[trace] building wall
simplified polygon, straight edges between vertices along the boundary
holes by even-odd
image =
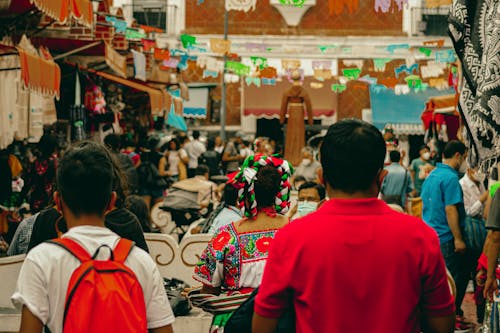
[[[317,4],[307,11],[298,27],[289,27],[277,9],[270,5],[269,0],[257,0],[256,9],[248,12],[234,11],[229,11],[228,22],[229,34],[270,35],[307,35],[326,36],[387,35],[391,36],[398,35],[403,35],[402,28],[402,12],[397,10],[393,13],[376,13],[374,9],[375,0],[359,0],[359,8],[351,14],[345,9],[341,15],[329,15],[328,0],[316,0]],[[186,33],[193,34],[223,34],[224,0],[207,0],[198,5],[198,0],[186,0]]]

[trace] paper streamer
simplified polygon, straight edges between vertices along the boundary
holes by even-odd
[[[139,40],[147,37],[147,35],[143,33],[136,30],[130,28],[126,28],[125,37],[127,39],[137,39]]]
[[[177,68],[178,65],[180,61],[178,59],[174,58],[171,58],[167,60],[163,60],[162,64],[164,67],[171,68]]]
[[[374,8],[376,12],[388,13],[390,9],[392,2],[392,0],[375,0],[374,4]]]
[[[341,93],[347,89],[345,88],[347,88],[345,84],[332,84],[331,86],[331,90],[336,93]]]
[[[255,10],[256,4],[256,0],[225,0],[225,6],[227,11],[235,10],[238,11],[242,11],[247,12],[251,10]]]
[[[274,79],[278,76],[276,68],[269,66],[259,71],[259,76],[263,79],[265,78],[270,79]]]
[[[328,80],[332,78],[332,73],[330,69],[314,69],[314,78],[320,81]]]
[[[183,47],[187,49],[188,48],[195,45],[197,42],[197,40],[195,36],[193,36],[185,34],[181,34],[180,39],[183,46]]]
[[[368,85],[373,85],[377,83],[377,78],[370,77],[369,75],[366,75],[362,77],[357,80],[363,82],[370,84]]]
[[[434,61],[430,61],[425,65],[423,65],[420,69],[422,79],[423,78],[427,78],[438,77],[442,75],[444,71],[447,67],[447,64],[442,63],[438,63]]]
[[[438,40],[434,40],[424,41],[423,44],[425,46],[429,46],[433,47],[442,48],[444,45],[444,39],[440,39]]]
[[[167,49],[163,49],[155,48],[154,51],[154,59],[157,60],[166,60],[170,59],[170,51]]]
[[[262,70],[263,69],[267,67],[268,67],[268,59],[263,57],[253,56],[250,57],[250,58],[253,65],[257,67]]]
[[[206,70],[203,71],[203,79],[212,77],[213,78],[217,78],[219,74],[219,72],[218,71],[214,71],[206,69]]]
[[[357,69],[362,69],[364,64],[364,61],[362,60],[344,60],[342,61],[344,65],[344,66],[349,67],[354,67],[352,66],[359,68]]]
[[[384,72],[386,67],[386,64],[393,60],[389,58],[380,58],[378,59],[373,59],[374,65],[374,70],[378,72]]]
[[[261,85],[261,79],[257,77],[246,77],[245,80],[246,84],[249,86],[253,84],[258,87],[262,86]]]
[[[115,29],[115,32],[120,33],[125,33],[127,29],[127,22],[124,20],[120,20],[113,16],[106,16],[105,18],[106,22],[108,22],[112,24]]]
[[[409,67],[406,65],[402,65],[394,69],[396,78],[397,77],[402,73],[414,74],[412,73],[414,72],[418,72],[419,65],[417,64],[413,64],[413,65]]]
[[[283,59],[282,62],[282,68],[285,70],[295,70],[300,68],[301,66],[301,62],[300,60],[290,59]]]
[[[262,84],[264,85],[275,86],[276,84],[276,79],[274,78],[262,78]]]
[[[332,65],[332,61],[326,60],[323,60],[319,61],[312,61],[312,68],[315,69],[331,69]]]
[[[386,49],[389,53],[394,54],[396,50],[406,49],[407,51],[410,47],[409,44],[391,44],[386,47]]]
[[[205,68],[210,71],[214,71],[221,72],[224,70],[224,62],[213,57],[205,56],[199,56],[196,61],[197,62],[197,66],[201,68]]]
[[[395,85],[394,90],[396,95],[405,95],[410,93],[410,87],[407,86],[409,85],[403,84],[397,84],[399,85]]]
[[[419,51],[424,54],[428,57],[430,57],[432,53],[432,50],[428,48],[421,47],[420,46]]]
[[[452,50],[446,50],[444,51],[436,51],[435,54],[435,59],[437,62],[446,63],[451,63],[456,61],[456,56],[454,51]]]
[[[281,4],[288,6],[299,7],[297,8],[302,8],[305,2],[305,0],[279,0]]]
[[[232,71],[234,74],[242,76],[249,75],[250,73],[250,67],[238,62],[228,61],[226,63],[226,69]]]
[[[314,89],[320,89],[324,87],[324,84],[322,83],[315,82],[311,82],[310,85],[311,88]]]

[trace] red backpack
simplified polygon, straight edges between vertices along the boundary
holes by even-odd
[[[60,246],[69,252],[82,263],[72,274],[66,296],[63,324],[63,332],[81,333],[128,332],[147,332],[146,307],[142,288],[133,271],[123,264],[135,243],[125,239],[120,239],[108,260],[95,260],[101,248],[108,245],[101,245],[91,257],[83,247],[73,240],[66,238],[50,240],[50,243]]]

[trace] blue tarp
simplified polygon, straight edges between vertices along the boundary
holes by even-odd
[[[425,104],[431,97],[454,94],[455,90],[452,88],[444,90],[438,90],[433,88],[429,88],[425,91],[416,92],[412,91],[408,94],[396,95],[393,89],[381,89],[373,84],[370,88],[370,95],[373,123],[377,128],[382,129],[387,123],[396,124],[419,124],[422,122],[420,117],[425,108]]]

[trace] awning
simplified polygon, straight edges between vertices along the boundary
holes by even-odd
[[[158,90],[146,85],[110,74],[104,72],[94,71],[90,71],[104,78],[143,92],[147,93],[149,95],[151,107],[151,113],[154,115],[159,113],[170,108],[171,102],[172,104],[170,95],[166,92]]]
[[[397,95],[393,89],[377,90],[372,87],[370,90],[370,98],[372,113],[373,123],[378,129],[383,129],[386,124],[416,124],[421,125],[421,115],[427,104],[430,99],[445,95],[450,95],[455,89],[449,89],[441,91],[433,88],[429,88],[425,91],[417,92],[411,92],[407,94],[403,94]]]
[[[434,112],[443,113],[457,113],[458,115],[457,108],[457,102],[458,102],[456,94],[452,94],[448,95],[440,96],[430,98],[428,102],[427,108],[432,108]]]
[[[245,108],[243,112],[243,116],[254,116],[257,118],[275,119],[280,117],[280,109],[275,108],[273,109],[248,108],[247,108]],[[313,119],[321,119],[331,117],[335,114],[335,110],[331,109],[313,109]]]
[[[66,23],[68,19],[72,17],[78,21],[81,24],[88,27],[92,27],[93,23],[93,8],[92,3],[88,0],[30,0],[30,3],[34,4],[38,9],[51,18],[62,24]]]

